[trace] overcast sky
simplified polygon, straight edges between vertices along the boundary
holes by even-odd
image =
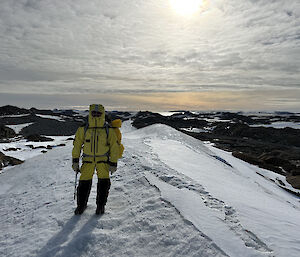
[[[300,0],[204,0],[199,10],[192,14],[182,14],[175,9],[169,0],[0,0],[0,105],[11,104],[28,107],[60,107],[87,106],[91,101],[103,103],[114,109],[223,109],[300,110]],[[182,0],[186,3],[198,0]]]

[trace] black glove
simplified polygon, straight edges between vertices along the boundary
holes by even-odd
[[[109,167],[109,171],[111,174],[112,175],[115,171],[116,173],[117,167],[117,163],[109,162],[108,161]]]
[[[72,167],[75,172],[80,172],[79,165],[79,158],[73,158],[72,163]]]

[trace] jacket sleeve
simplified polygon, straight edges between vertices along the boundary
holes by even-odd
[[[76,132],[74,141],[73,142],[72,158],[74,159],[78,159],[79,162],[79,159],[80,155],[82,146],[84,142],[84,127],[79,127]]]
[[[119,156],[119,145],[117,141],[117,137],[115,132],[113,128],[112,130],[110,127],[109,132],[109,136],[108,138],[110,150],[110,165],[115,166],[117,165],[117,163]]]

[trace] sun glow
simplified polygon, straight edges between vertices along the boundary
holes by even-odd
[[[200,10],[204,3],[204,0],[169,0],[170,4],[172,7],[178,14],[186,16],[191,15],[195,13]]]

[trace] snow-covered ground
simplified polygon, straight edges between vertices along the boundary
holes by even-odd
[[[11,125],[5,125],[8,127],[14,130],[15,132],[15,133],[19,134],[22,129],[34,123],[23,123],[25,124]]]
[[[33,157],[43,154],[41,151],[48,151],[47,149],[43,148],[36,148],[37,147],[42,146],[46,147],[49,145],[53,147],[54,147],[60,144],[66,143],[67,138],[69,138],[69,136],[48,136],[46,137],[54,139],[53,141],[41,142],[35,142],[29,141],[29,143],[26,139],[22,139],[16,138],[9,143],[0,143],[0,152],[4,153],[6,155],[22,160],[26,160]],[[14,148],[18,150],[15,151],[5,151],[10,148]],[[30,148],[29,146],[30,144],[37,149],[34,149]],[[11,169],[13,167],[8,167],[3,170],[7,169]]]
[[[268,172],[232,157],[230,153],[222,151],[164,125],[154,125],[138,130],[133,129],[129,122],[125,122],[122,129],[125,148],[124,156],[119,162],[117,173],[112,178],[112,185],[105,214],[101,216],[94,215],[96,194],[96,175],[87,210],[80,216],[73,216],[75,205],[73,200],[74,184],[74,173],[71,168],[71,159],[72,141],[68,141],[66,147],[56,148],[44,154],[26,160],[23,164],[4,171],[0,176],[0,256],[22,257],[33,256],[169,256],[282,256],[297,257],[300,251],[300,200],[277,186],[275,183],[257,174],[261,173],[267,176]]]
[[[42,118],[53,119],[60,121],[66,121],[62,118],[64,117],[51,115],[46,115],[36,114],[36,116],[38,116]]]

